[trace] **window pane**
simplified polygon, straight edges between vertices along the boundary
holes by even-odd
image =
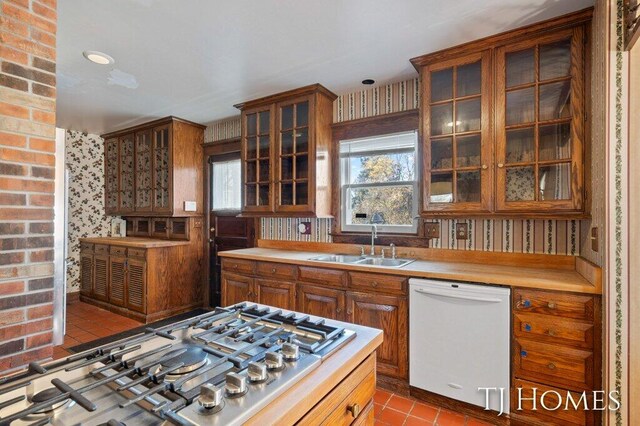
[[[430,203],[449,203],[453,202],[453,173],[449,172],[450,173],[440,173],[431,175],[430,196]]]
[[[295,178],[298,179],[304,179],[308,177],[308,156],[306,155],[297,155],[295,160],[296,166],[296,174]]]
[[[534,115],[535,105],[534,87],[507,92],[506,105],[506,121],[507,125],[533,122],[535,117]]]
[[[539,178],[540,200],[566,200],[571,199],[571,176],[570,163],[565,163],[539,167]]]
[[[527,201],[534,200],[535,186],[535,176],[533,167],[511,167],[506,169],[506,201]]]
[[[431,128],[431,135],[435,136],[436,135],[451,134],[453,130],[453,107],[451,102],[445,104],[433,106],[431,108],[431,118],[430,122]]]
[[[382,187],[364,188],[351,188],[347,191],[348,195],[347,204],[349,213],[347,216],[347,224],[369,224],[374,223],[384,225],[413,225],[413,186],[405,186]],[[356,218],[356,214],[366,214],[366,219],[360,219]]]
[[[293,105],[288,105],[282,108],[281,109],[281,129],[291,129],[293,126]]]
[[[561,77],[568,76],[569,74],[571,62],[571,39],[568,39],[550,44],[540,46],[540,80],[546,80]]]
[[[462,132],[479,130],[481,126],[481,105],[480,98],[474,98],[474,99],[456,102],[456,132]]]
[[[457,138],[457,150],[456,167],[471,167],[480,166],[481,162],[481,138],[479,134],[478,135],[474,135]]]
[[[259,113],[259,130],[260,134],[265,134],[269,133],[270,129],[270,112],[268,111],[264,111]]]
[[[293,178],[293,157],[284,157],[282,158],[281,159],[281,179],[284,180],[292,180]]]
[[[240,193],[241,195],[241,177],[240,179],[241,163],[239,159],[229,161],[212,163],[212,175],[211,190],[212,210],[239,210],[241,206]]]
[[[257,131],[257,117],[255,113],[254,114],[250,114],[246,116],[247,124],[247,135],[256,135]]]
[[[435,102],[443,100],[452,99],[453,95],[453,68],[449,68],[444,70],[432,72],[431,75],[431,102]]]
[[[534,153],[535,155],[534,140],[534,128],[523,128],[525,129],[509,130],[506,133],[507,142],[506,145],[506,163],[532,162],[535,160]]]
[[[415,157],[415,152],[408,153],[389,154],[357,157],[351,157],[349,161],[351,180],[349,183],[356,184],[407,181],[414,181]]]
[[[521,51],[508,53],[506,55],[506,86],[511,87],[523,84],[534,82],[534,72],[535,68],[534,63],[534,48]]]
[[[540,126],[539,129],[539,160],[543,161],[548,160],[552,160],[569,159],[571,156],[571,127],[570,123],[563,123],[563,124]]]
[[[296,127],[303,127],[308,125],[308,119],[309,103],[307,101],[296,104]]]
[[[308,202],[308,186],[307,182],[299,182],[301,183],[296,183],[295,188],[296,192],[295,201],[296,205],[306,205]]]
[[[306,129],[301,129],[296,131],[296,140],[295,138],[296,144],[296,148],[295,148],[297,153],[301,153],[308,152],[308,130]]]
[[[456,187],[456,202],[480,202],[481,198],[481,175],[479,169],[478,171],[464,172],[457,172]]]
[[[539,100],[540,104],[539,121],[562,118],[567,118],[571,116],[570,87],[571,81],[562,81],[562,82],[540,85]]]
[[[457,76],[456,97],[460,97],[472,95],[480,94],[481,80],[481,62],[479,61],[473,63],[457,67]]]
[[[453,167],[452,160],[453,153],[452,152],[452,139],[450,136],[449,138],[432,140],[431,143],[431,169],[449,169]]]

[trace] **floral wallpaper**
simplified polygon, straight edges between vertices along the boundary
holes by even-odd
[[[66,147],[65,160],[69,173],[68,204],[68,228],[67,239],[69,260],[67,270],[67,292],[74,292],[79,291],[79,261],[80,247],[79,238],[93,236],[109,236],[112,217],[105,215],[104,200],[104,141],[100,136],[71,130],[67,130],[66,134],[65,149]]]

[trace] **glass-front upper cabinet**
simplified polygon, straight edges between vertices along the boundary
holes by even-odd
[[[556,32],[553,36],[546,36],[499,48],[496,53],[497,80],[496,119],[496,208],[499,212],[520,210],[546,212],[563,211],[580,211],[583,207],[583,147],[584,133],[583,27]]]
[[[243,210],[250,212],[272,212],[272,166],[271,162],[272,154],[274,110],[273,106],[269,106],[245,111],[243,115],[243,131],[242,152],[244,192]]]
[[[132,212],[134,209],[134,195],[135,191],[134,186],[134,182],[135,178],[134,173],[134,134],[128,134],[119,138],[119,180],[119,211],[123,213]]]
[[[276,188],[277,204],[276,209],[284,212],[309,211],[310,178],[309,174],[310,142],[310,116],[310,109],[312,105],[312,97],[305,97],[281,103],[277,105],[278,129],[277,159],[276,164],[277,169]]]
[[[148,129],[136,133],[135,140],[135,212],[152,211],[152,206],[153,185],[152,138],[152,131]]]
[[[171,199],[170,188],[172,183],[170,170],[171,166],[171,125],[163,125],[153,129],[153,151],[152,155],[154,179],[153,194],[152,200],[153,204],[153,212],[171,211]]]
[[[119,182],[119,149],[118,138],[113,138],[105,140],[105,210],[106,214],[111,214],[117,211],[119,206]]]
[[[491,176],[492,144],[490,130],[490,87],[488,82],[490,71],[490,53],[486,51],[451,60],[430,64],[421,73],[423,88],[423,179],[424,183],[422,212],[448,212],[489,211],[491,207]]]

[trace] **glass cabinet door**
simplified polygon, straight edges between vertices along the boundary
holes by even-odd
[[[119,146],[117,138],[105,140],[105,210],[107,214],[113,214],[118,210],[119,204],[118,174],[119,162]]]
[[[147,130],[136,133],[135,142],[135,212],[151,211],[152,207],[153,185],[152,156],[152,134],[151,130]]]
[[[271,162],[272,154],[271,150],[272,140],[272,119],[273,113],[269,108],[246,111],[243,115],[244,126],[243,139],[243,156],[244,194],[243,211],[262,211],[267,212],[272,210],[272,189],[271,180],[272,166]]]
[[[486,211],[490,210],[491,172],[489,166],[492,154],[491,142],[489,134],[489,94],[488,85],[485,81],[489,72],[489,57],[487,51],[462,58],[428,66],[422,73],[423,83],[426,88],[425,98],[423,102],[425,123],[424,142],[424,164],[425,196],[423,202],[423,211]]]
[[[119,174],[119,207],[118,209],[120,213],[132,212],[134,208],[134,135],[130,134],[120,137],[119,142],[119,165],[120,169]]]
[[[153,172],[153,191],[152,200],[154,212],[167,212],[171,211],[170,176],[170,161],[171,155],[170,136],[170,125],[165,125],[153,129],[153,148],[152,152]]]
[[[277,161],[277,177],[276,181],[277,195],[277,210],[284,211],[303,211],[309,209],[309,183],[310,129],[309,125],[310,119],[310,107],[313,97],[306,97],[278,105],[278,146],[276,155]]]
[[[582,28],[564,31],[554,40],[546,39],[542,42],[531,40],[512,46],[500,48],[497,53],[497,107],[499,111],[497,115],[497,210],[581,210],[582,196],[575,188],[582,187],[582,155],[583,109],[582,94],[573,90],[582,87]]]

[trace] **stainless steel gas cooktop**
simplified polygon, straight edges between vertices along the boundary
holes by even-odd
[[[322,363],[321,361],[354,337],[354,332],[335,325],[331,321],[259,305],[244,303],[227,308],[217,308],[212,312],[155,329],[147,328],[144,333],[42,365],[33,362],[26,371],[0,380],[0,425],[154,425],[166,424],[187,425],[240,425]]]

